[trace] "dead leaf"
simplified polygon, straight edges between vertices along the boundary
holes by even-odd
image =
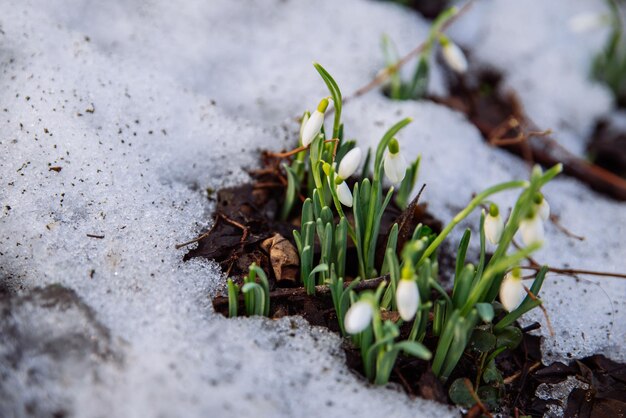
[[[277,233],[273,236],[263,241],[260,247],[269,254],[271,264],[277,283],[286,284],[284,283],[295,284],[299,274],[299,257],[295,248],[288,239]]]

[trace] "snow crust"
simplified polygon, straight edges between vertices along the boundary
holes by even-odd
[[[0,375],[11,376],[4,384],[20,396],[0,405],[2,416],[25,416],[28,404],[63,406],[71,416],[339,416],[454,416],[454,410],[421,399],[411,400],[392,388],[373,388],[347,371],[338,337],[293,317],[276,321],[257,319],[227,320],[213,314],[209,298],[225,286],[217,265],[201,261],[183,262],[174,245],[192,238],[207,227],[213,206],[211,190],[247,180],[244,169],[256,166],[258,148],[283,149],[293,145],[294,116],[313,106],[327,91],[309,62],[319,60],[336,78],[346,95],[369,80],[380,67],[379,37],[384,31],[406,52],[422,39],[429,26],[412,12],[391,4],[358,0],[341,1],[201,2],[67,0],[55,2],[29,0],[0,3],[0,231],[0,275],[3,287],[26,295],[36,287],[57,283],[74,290],[112,337],[111,347],[123,362],[90,361],[87,378],[82,372],[85,362],[53,361],[43,355],[30,357],[16,369],[1,356]],[[563,129],[563,136],[578,144],[591,119],[611,106],[607,91],[584,78],[584,59],[599,43],[588,42],[574,49],[560,26],[532,10],[539,9],[562,20],[593,2],[502,2],[486,1],[461,20],[454,38],[485,62],[506,69],[511,86],[518,89],[531,116],[542,126]],[[527,168],[515,157],[484,145],[477,130],[460,114],[429,102],[395,103],[374,92],[345,106],[346,134],[372,146],[389,126],[406,115],[416,119],[399,137],[404,152],[424,155],[420,180],[428,184],[424,198],[443,221],[448,221],[475,193],[496,182],[528,176]],[[624,361],[626,283],[622,280],[555,277],[545,281],[544,299],[557,335],[543,341],[548,361],[602,352]],[[536,258],[551,265],[626,272],[625,206],[598,195],[565,176],[546,187],[546,195],[563,225],[587,239],[580,243],[548,225],[549,244]],[[60,330],[56,320],[40,324],[42,314],[35,308],[14,314],[17,329]],[[54,314],[65,328],[87,329],[85,316]],[[524,11],[533,24],[518,36],[507,23]],[[517,70],[520,52],[510,45],[518,45],[532,63],[531,71]],[[30,373],[42,376],[37,390],[19,380]],[[496,198],[503,205],[512,204],[514,192]],[[527,321],[543,320],[540,313],[531,313]],[[474,216],[464,225],[476,228],[478,217]],[[553,94],[545,95],[547,85],[554,86]],[[572,70],[566,78],[557,69]],[[435,78],[432,90],[443,88]],[[456,245],[461,228],[450,241]],[[11,343],[0,340],[3,350]]]

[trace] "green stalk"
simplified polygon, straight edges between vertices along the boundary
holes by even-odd
[[[453,219],[436,238],[425,251],[418,263],[418,266],[420,264],[434,252],[456,225],[468,216],[475,208],[481,204],[484,199],[491,195],[505,190],[529,186],[527,181],[512,181],[493,186],[485,190],[479,194],[469,203],[467,207],[457,214]]]

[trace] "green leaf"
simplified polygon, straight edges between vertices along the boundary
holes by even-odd
[[[497,408],[500,404],[500,398],[498,389],[492,386],[480,386],[477,392],[478,396],[486,407],[488,409],[492,409]]]
[[[292,208],[296,198],[300,183],[299,182],[297,174],[292,168],[285,164],[282,164],[287,174],[288,179],[288,183],[284,201],[281,212],[280,217],[281,220],[286,220]]]
[[[429,64],[427,59],[426,54],[421,54],[410,85],[407,90],[406,99],[419,100],[423,98],[427,94],[429,75]]]
[[[493,306],[489,303],[478,303],[477,305],[476,303],[476,308],[480,317],[484,322],[488,323],[492,321],[494,317],[494,311]]]
[[[485,366],[482,377],[484,382],[488,384],[494,383],[498,383],[503,384],[503,379],[502,375],[495,365],[495,361],[492,360]]]
[[[453,403],[461,407],[466,408],[470,408],[476,403],[470,391],[471,383],[467,378],[459,378],[454,380],[449,389],[449,396]]]
[[[237,317],[238,305],[238,298],[239,290],[237,285],[229,278],[227,281],[228,293],[229,317],[232,318]]]
[[[337,276],[343,278],[345,273],[345,269],[347,249],[347,238],[348,224],[346,218],[342,217],[339,222],[337,227],[335,231],[335,253]]]
[[[470,348],[471,348],[482,353],[488,353],[496,347],[496,337],[491,333],[487,331],[479,329],[475,329],[472,334],[470,342]]]
[[[471,231],[468,227],[465,231],[459,244],[456,260],[455,277],[458,278],[460,277],[463,267],[465,264],[467,248],[468,248],[471,237]],[[457,283],[455,279],[455,289]]]
[[[338,138],[340,133],[340,122],[342,107],[342,96],[339,87],[335,81],[329,73],[318,63],[314,63],[314,66],[326,84],[333,99],[335,111],[334,115],[333,132],[333,138]]]
[[[518,327],[512,326],[508,326],[503,329],[496,334],[497,340],[497,344],[496,344],[498,348],[502,347],[506,347],[508,349],[513,349],[517,347],[521,342],[523,337],[522,332]]]
[[[432,353],[422,344],[418,342],[412,341],[403,341],[396,344],[395,343],[395,347],[403,351],[407,354],[419,358],[423,360],[430,360],[432,357]]]

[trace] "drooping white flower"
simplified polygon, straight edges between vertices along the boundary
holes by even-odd
[[[359,147],[355,147],[348,152],[341,160],[339,165],[338,174],[342,179],[346,179],[350,177],[356,171],[360,164],[362,156],[362,152]]]
[[[415,281],[413,280],[401,279],[398,284],[395,295],[397,308],[401,318],[405,321],[409,321],[413,319],[417,311],[419,303],[419,290]]]
[[[537,210],[539,215],[543,221],[547,221],[549,219],[550,215],[550,206],[545,198],[546,197],[543,197],[540,204],[538,206]]]
[[[498,207],[496,205],[492,204],[490,208],[489,213],[485,219],[484,228],[486,237],[491,244],[496,245],[498,244],[501,238],[504,228],[504,221],[500,215]]]
[[[466,72],[468,67],[468,63],[464,53],[459,46],[454,43],[446,38],[441,40],[442,44],[442,54],[444,59],[448,65],[457,73],[462,74]]]
[[[347,312],[344,319],[344,326],[347,333],[352,334],[356,334],[363,331],[368,327],[372,320],[373,314],[373,309],[370,303],[365,301],[358,301],[352,305]]]
[[[388,150],[384,158],[384,162],[383,166],[386,177],[393,183],[396,184],[402,182],[407,171],[408,165],[404,157],[400,151],[399,144],[397,140],[393,137],[388,146]]]
[[[501,284],[499,294],[500,300],[506,311],[510,312],[516,309],[524,299],[527,294],[523,286],[521,276],[519,269],[514,269],[513,271],[506,274]]]
[[[607,16],[599,13],[589,12],[584,12],[576,15],[569,19],[568,24],[570,30],[575,33],[587,33],[593,31],[602,27],[606,25],[609,21]]]
[[[319,133],[324,121],[324,114],[328,106],[328,99],[325,98],[321,100],[316,110],[313,112],[304,126],[302,134],[302,146],[309,146],[313,140],[317,135]]]
[[[338,198],[340,202],[344,205],[348,207],[352,207],[353,201],[353,197],[351,191],[349,187],[344,180],[340,182],[340,183],[336,184],[336,189]]]
[[[536,213],[532,215],[532,217],[523,219],[520,223],[519,230],[521,234],[523,243],[528,246],[534,243],[540,243],[544,241],[544,229],[543,222],[540,215]]]
[[[310,114],[307,112],[305,112],[302,118],[300,130],[299,134],[300,138],[301,146],[302,144],[302,140],[304,132],[305,127],[310,117]]]

